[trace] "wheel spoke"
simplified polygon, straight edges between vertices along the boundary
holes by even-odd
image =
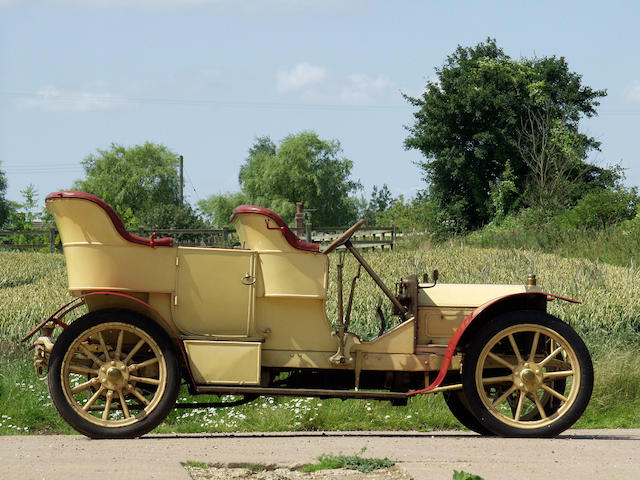
[[[546,419],[547,417],[547,415],[543,407],[538,398],[534,393],[533,397],[534,401],[542,419]]]
[[[558,392],[551,388],[545,384],[541,384],[541,388],[542,388],[549,393],[560,400],[564,402],[568,401],[567,397],[564,396]]]
[[[518,389],[513,384],[510,388],[499,397],[492,402],[493,407],[494,406],[499,405],[510,395],[515,391]]]
[[[69,372],[71,373],[93,375],[97,375],[98,373],[98,369],[94,369],[81,365],[73,364],[69,366]]]
[[[155,357],[138,364],[133,364],[128,367],[129,372],[135,371],[155,364],[159,362],[158,358]]]
[[[157,379],[144,377],[140,377],[131,375],[130,378],[129,376],[130,381],[134,381],[147,384],[154,385],[159,385],[161,380]]]
[[[102,385],[94,394],[85,404],[82,408],[84,411],[88,411],[89,409],[101,395],[105,388]]]
[[[124,334],[124,330],[120,329],[117,340],[116,348],[115,353],[115,358],[116,360],[120,360],[121,355],[122,351],[122,346]]]
[[[484,385],[491,384],[509,382],[513,382],[513,376],[509,375],[510,376],[491,377],[482,379],[482,382]]]
[[[149,405],[149,401],[141,394],[134,388],[132,388],[128,391],[132,394],[140,401],[145,405]]]
[[[144,339],[140,339],[127,356],[123,361],[124,364],[128,363],[130,359],[134,356],[145,343]]]
[[[550,379],[559,378],[565,378],[574,375],[574,371],[572,370],[568,370],[566,371],[562,371],[546,372],[544,373],[544,377],[545,379],[550,378]]]
[[[508,337],[509,341],[514,352],[515,353],[518,364],[524,363],[522,362],[522,358],[519,349],[512,334],[511,333]]]
[[[513,371],[515,367],[515,366],[509,363],[505,360],[492,352],[489,352],[488,355],[490,358]]]
[[[105,363],[101,360],[90,351],[83,343],[79,343],[78,345],[79,347],[87,357],[88,357],[95,363],[99,366],[101,366]]]
[[[557,355],[563,350],[563,346],[559,346],[551,353],[541,362],[537,366],[541,368],[543,367]]]
[[[111,404],[113,396],[113,391],[109,390],[106,395],[106,400],[103,412],[102,413],[102,420],[108,420],[110,411],[111,409]]]
[[[539,341],[540,333],[539,331],[536,331],[533,338],[532,345],[530,353],[528,360],[528,362],[533,362]]]
[[[119,399],[122,410],[125,418],[130,418],[130,416],[129,409],[123,394],[121,390],[117,393],[119,394]]]
[[[521,391],[520,394],[518,401],[517,407],[515,412],[514,419],[515,421],[519,421],[521,415],[525,397],[526,397],[526,393],[523,391]]]
[[[107,346],[106,345],[103,336],[102,337],[102,332],[98,332],[97,334],[100,344],[105,356],[105,361],[107,362],[111,361],[111,359],[109,355]]]
[[[88,381],[78,385],[72,388],[71,391],[72,394],[75,395],[84,391],[95,385],[95,379],[92,379]]]

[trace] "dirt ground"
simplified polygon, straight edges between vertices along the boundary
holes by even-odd
[[[554,439],[516,439],[488,438],[465,432],[300,432],[175,435],[150,435],[134,440],[91,440],[81,436],[0,436],[0,479],[36,480],[66,480],[70,478],[167,479],[188,480],[192,478],[183,464],[190,461],[221,465],[244,463],[269,465],[273,468],[294,466],[314,462],[320,454],[355,455],[365,446],[364,456],[393,459],[406,478],[441,480],[451,480],[454,470],[461,470],[481,476],[486,480],[571,478],[608,480],[637,478],[640,470],[640,430],[572,430]],[[298,478],[348,478],[327,470],[324,476]],[[284,475],[271,478],[295,478]],[[246,478],[261,478],[255,475]]]

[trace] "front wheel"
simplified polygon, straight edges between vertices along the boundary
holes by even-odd
[[[540,311],[519,311],[507,313],[495,319],[473,339],[464,357],[462,372],[464,393],[470,409],[476,418],[490,431],[500,436],[548,437],[557,435],[575,423],[584,411],[589,401],[593,386],[593,368],[589,353],[583,341],[571,327],[557,318]]]
[[[470,410],[465,396],[463,390],[456,390],[452,391],[444,391],[443,396],[444,400],[453,416],[464,426],[470,430],[484,436],[491,436],[494,434],[489,430],[479,421],[476,418]]]
[[[49,361],[48,384],[52,400],[59,413],[74,429],[92,438],[130,438],[140,436],[150,431],[163,421],[175,404],[180,385],[179,365],[174,347],[165,332],[150,319],[126,310],[109,309],[92,312],[78,319],[64,330],[54,345]]]

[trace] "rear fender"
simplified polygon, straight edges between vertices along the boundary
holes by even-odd
[[[441,367],[437,377],[430,385],[423,389],[407,392],[408,395],[412,395],[429,392],[440,386],[448,371],[453,356],[457,350],[465,347],[478,329],[482,328],[495,317],[507,312],[521,310],[537,310],[546,312],[547,302],[558,299],[573,303],[581,303],[576,300],[548,293],[538,292],[524,292],[509,295],[495,299],[478,307],[461,322],[451,338],[446,349]]]
[[[177,333],[172,326],[157,309],[148,303],[131,295],[118,292],[108,291],[98,291],[84,294],[77,297],[61,307],[49,317],[41,323],[26,336],[22,340],[23,342],[29,339],[49,322],[51,322],[64,328],[68,327],[61,319],[70,312],[86,303],[87,297],[98,296],[112,296],[129,303],[133,302],[139,308],[131,309],[141,313],[146,310],[146,315],[152,318],[161,325],[180,350],[184,361],[185,368],[187,369],[191,383],[195,388],[195,381],[192,374],[184,346]]]

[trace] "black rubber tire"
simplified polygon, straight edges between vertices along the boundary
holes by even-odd
[[[492,320],[485,329],[479,330],[464,355],[462,371],[462,382],[469,408],[479,422],[487,429],[499,436],[512,437],[553,437],[571,427],[580,417],[586,408],[590,399],[593,387],[593,368],[591,358],[587,348],[582,340],[570,326],[559,319],[544,312],[533,310],[525,310],[506,313]],[[573,375],[566,404],[561,406],[554,401],[543,407],[548,417],[544,419],[539,415],[532,415],[524,421],[517,421],[502,414],[495,409],[491,410],[481,398],[480,391],[488,404],[488,398],[484,385],[478,385],[477,379],[480,357],[488,353],[483,351],[490,342],[497,346],[496,339],[502,338],[505,343],[510,331],[515,335],[521,335],[524,340],[528,334],[532,339],[535,331],[542,332],[549,331],[563,342],[575,355],[575,365],[572,364],[572,371],[578,370],[579,374]],[[568,382],[557,380],[551,383],[553,390],[564,389]],[[521,345],[516,341],[519,351]]]
[[[468,403],[464,394],[463,390],[455,390],[453,391],[447,391],[443,392],[443,397],[449,409],[455,418],[466,428],[474,432],[484,436],[493,436],[494,434],[483,425],[473,414],[469,408]]]
[[[61,416],[72,428],[91,438],[135,438],[149,432],[162,422],[173,408],[178,395],[181,379],[178,360],[174,346],[165,331],[152,320],[137,313],[120,309],[105,309],[88,313],[69,325],[60,335],[55,343],[49,359],[48,380],[49,391],[54,405]],[[120,327],[130,329],[129,332],[144,332],[155,344],[154,348],[161,353],[161,358],[158,362],[158,369],[163,368],[164,388],[156,399],[158,387],[146,387],[157,390],[152,395],[151,410],[144,409],[135,414],[130,413],[129,424],[121,426],[118,421],[107,421],[108,426],[98,424],[97,416],[95,423],[87,414],[83,416],[79,403],[72,404],[73,395],[69,393],[70,386],[65,387],[63,375],[65,356],[78,339],[86,339],[90,330],[102,332],[101,325],[105,328],[104,332]],[[148,349],[152,348],[147,341]]]

